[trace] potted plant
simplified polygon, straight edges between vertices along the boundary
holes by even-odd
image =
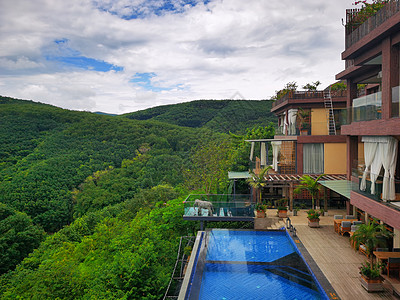
[[[287,204],[287,200],[285,199],[281,199],[277,201],[278,217],[281,218],[287,218],[287,210],[288,212]]]
[[[320,213],[313,209],[311,209],[307,211],[308,225],[308,226],[312,228],[316,228],[320,227],[319,225],[319,221]]]
[[[266,217],[266,213],[265,211],[267,207],[265,204],[261,203],[257,203],[255,209],[256,207],[256,213],[257,211],[256,216],[258,218],[264,218]]]
[[[300,208],[299,206],[295,206],[293,210],[293,216],[297,216],[298,214],[298,210],[299,212]]]
[[[362,264],[360,268],[361,279],[361,285],[369,292],[379,291],[383,291],[382,277],[380,275],[382,267],[382,264],[376,263],[374,264],[367,261],[366,262]]]
[[[371,257],[371,265],[373,258],[371,254],[376,247],[380,247],[385,248],[387,247],[387,240],[392,237],[393,237],[393,233],[389,231],[385,228],[383,224],[378,224],[375,220],[370,222],[367,224],[360,224],[357,229],[353,234],[350,239],[355,246],[355,250],[357,250],[361,247],[363,247],[363,252],[369,257]]]

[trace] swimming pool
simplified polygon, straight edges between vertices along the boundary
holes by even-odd
[[[259,231],[214,229],[208,232],[202,242],[188,293],[185,299],[211,299],[215,300],[242,299],[329,299],[318,283],[305,262],[295,244],[286,231]]]

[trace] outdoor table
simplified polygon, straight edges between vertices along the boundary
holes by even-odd
[[[395,252],[377,251],[373,251],[373,253],[380,262],[382,262],[387,261],[389,257],[398,258],[400,258],[400,252]]]

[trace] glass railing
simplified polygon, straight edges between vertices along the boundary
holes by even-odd
[[[353,99],[352,114],[352,122],[365,121],[381,119],[382,95],[380,91],[376,93]]]
[[[311,125],[307,124],[306,126],[294,125],[288,125],[285,129],[281,126],[276,129],[275,135],[298,136],[309,135],[329,135],[328,121],[324,122],[311,122]],[[346,124],[346,114],[341,111],[346,111],[343,109],[339,111],[341,112],[335,113],[335,122],[336,134],[340,134],[340,130],[342,125]]]
[[[189,195],[184,202],[184,216],[191,217],[254,217],[254,213],[255,205],[251,200],[251,195]],[[203,203],[203,205],[196,203],[196,200],[206,201],[209,203]]]
[[[352,167],[352,176],[353,176],[358,178],[357,184],[353,186],[353,191],[361,194],[371,199],[378,201],[382,201],[383,177],[382,175],[378,174],[375,175],[376,178],[375,183],[372,183],[371,178],[371,173],[369,172],[366,174],[365,189],[361,190],[361,185],[363,174],[365,169],[365,165],[363,161],[359,161],[359,164],[355,161]],[[400,194],[400,181],[396,180],[395,183],[395,190],[396,194]],[[375,186],[372,188],[373,184]]]
[[[392,88],[392,117],[399,117],[400,115],[399,98],[400,100],[400,87],[398,86]]]

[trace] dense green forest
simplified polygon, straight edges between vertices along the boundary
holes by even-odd
[[[131,119],[144,120],[155,120],[186,127],[206,127],[216,131],[228,133],[229,132],[244,134],[246,129],[256,126],[266,126],[271,122],[276,123],[276,116],[270,112],[273,101],[237,100],[198,100],[195,101],[171,105],[160,106],[127,114],[125,116]]]
[[[138,120],[117,116],[65,110],[44,104],[4,97],[0,97],[0,217],[0,299],[162,299],[172,271],[180,236],[196,234],[198,223],[182,221],[183,201],[189,192],[225,193],[228,188],[227,171],[247,169],[249,145],[243,141],[247,138],[268,138],[274,135],[274,124],[253,126],[254,119],[250,120],[242,134],[229,124],[218,130],[206,124],[197,128],[180,126],[155,120]],[[232,115],[225,115],[230,121],[220,119],[223,124],[232,123]],[[205,101],[214,109],[217,101]],[[238,134],[225,134],[227,130]]]

